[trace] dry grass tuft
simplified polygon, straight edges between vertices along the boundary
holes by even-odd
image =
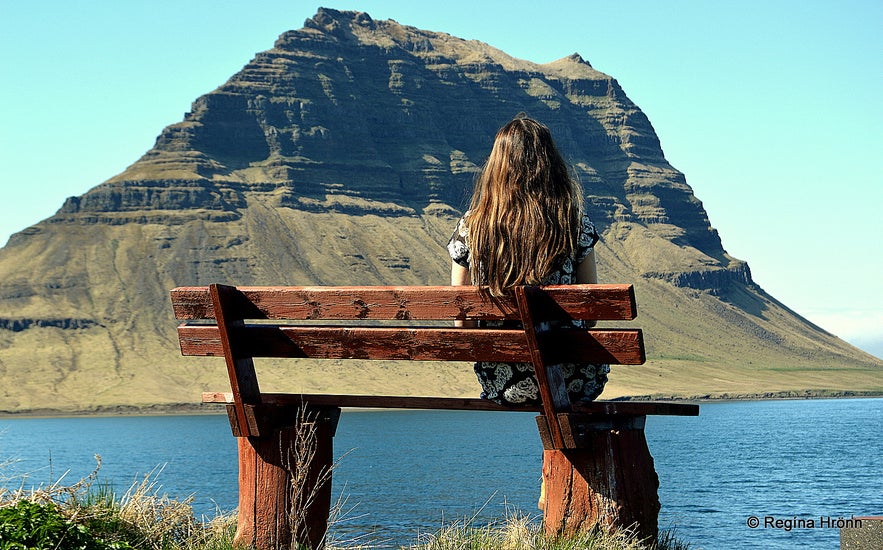
[[[95,537],[115,548],[133,548],[149,550],[219,550],[232,548],[232,539],[235,528],[235,516],[227,515],[220,516],[206,523],[197,520],[192,509],[192,497],[180,501],[162,493],[156,478],[162,472],[161,468],[144,476],[143,480],[134,484],[119,498],[111,486],[97,482],[102,459],[96,455],[96,466],[92,473],[71,485],[63,484],[66,473],[46,486],[24,489],[24,483],[16,490],[0,489],[0,508],[13,506],[22,501],[53,507],[71,523],[81,526]]]
[[[433,534],[420,537],[418,544],[410,546],[408,550],[688,550],[689,545],[679,541],[670,533],[663,533],[657,544],[646,543],[627,530],[612,531],[597,529],[571,537],[547,537],[543,531],[542,525],[532,517],[524,515],[516,515],[500,522],[483,525],[473,525],[471,521],[450,524]]]

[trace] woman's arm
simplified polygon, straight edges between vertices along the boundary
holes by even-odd
[[[471,284],[469,270],[456,262],[452,262],[451,275],[451,286],[462,286]]]
[[[471,278],[468,269],[455,262],[452,262],[451,275],[451,286],[462,286],[471,284]],[[454,322],[455,327],[473,328],[477,326],[476,321],[467,321],[458,320]]]

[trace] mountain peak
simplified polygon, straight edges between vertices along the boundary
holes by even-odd
[[[374,26],[374,21],[367,13],[354,11],[342,11],[330,8],[320,7],[315,15],[311,18],[306,20],[304,24],[304,29],[310,29],[340,38],[345,39],[352,36],[351,31],[354,26],[362,27],[373,30]]]
[[[590,63],[583,58],[579,53],[576,52],[567,57],[563,59],[565,59],[572,62],[585,65],[592,67]]]
[[[536,65],[532,62],[515,58],[498,49],[477,40],[465,40],[446,33],[425,30],[401,24],[394,20],[374,20],[368,13],[353,11],[342,11],[329,8],[319,8],[316,15],[306,20],[303,29],[282,33],[275,45],[276,50],[296,52],[302,50],[306,42],[315,41],[319,44],[335,43],[355,47],[375,47],[388,53],[393,51],[404,52],[428,60],[440,55],[465,64],[487,62],[498,64],[508,69],[535,70]]]

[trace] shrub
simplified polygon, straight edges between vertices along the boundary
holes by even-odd
[[[39,503],[28,500],[20,500],[13,505],[0,508],[0,550],[56,550],[62,548],[72,550],[127,550],[131,548],[128,544],[121,542],[106,542],[94,535],[87,526],[75,522],[65,517],[54,503]]]

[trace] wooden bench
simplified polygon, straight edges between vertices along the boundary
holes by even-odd
[[[643,536],[656,538],[659,506],[657,478],[643,432],[646,415],[697,415],[698,405],[617,401],[569,403],[559,363],[580,362],[638,365],[645,361],[642,333],[638,328],[547,329],[551,319],[633,320],[637,313],[632,285],[577,285],[515,288],[508,298],[493,299],[476,287],[237,287],[213,285],[206,287],[184,287],[171,290],[181,347],[183,355],[225,357],[231,392],[204,393],[203,402],[226,404],[232,430],[239,443],[239,513],[236,541],[260,548],[286,547],[293,540],[312,549],[323,546],[331,497],[332,443],[341,407],[365,407],[538,412],[537,422],[544,449],[544,526],[550,534],[568,534],[602,524],[636,529]],[[440,361],[486,361],[531,362],[535,367],[543,405],[513,408],[476,398],[262,393],[252,361],[255,357]],[[517,320],[522,328],[458,328],[454,320]]]

